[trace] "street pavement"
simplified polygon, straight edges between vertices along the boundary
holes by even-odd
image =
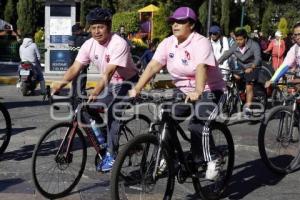
[[[31,172],[31,158],[34,147],[41,135],[50,127],[58,121],[51,119],[49,112],[49,106],[41,101],[42,96],[35,96],[23,97],[14,85],[0,85],[0,96],[5,103],[10,113],[12,119],[13,133],[8,147],[6,151],[0,158],[0,200],[7,200],[20,199],[24,200],[41,199],[45,198],[38,193],[33,184]],[[299,182],[300,172],[296,172],[285,176],[279,176],[272,173],[265,167],[260,158],[257,146],[257,137],[259,124],[251,124],[242,120],[230,122],[229,128],[234,138],[236,155],[234,172],[230,182],[229,188],[224,199],[269,200],[295,200],[300,198],[300,186]],[[93,164],[95,154],[93,149],[89,148],[86,168],[82,177],[79,183],[69,196],[61,199],[88,200],[110,200],[109,181],[109,174],[100,174],[96,172]],[[174,199],[182,200],[187,193],[193,191],[193,188],[177,184],[175,188]],[[151,116],[150,112],[146,111],[142,113]]]

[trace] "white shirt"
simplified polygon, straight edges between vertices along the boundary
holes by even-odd
[[[229,45],[227,37],[223,36],[219,39],[220,40],[214,41],[211,39],[211,42],[213,49],[214,54],[217,61],[221,56],[222,56],[225,51],[229,50]],[[222,65],[220,64],[219,63],[219,68],[224,69],[229,69],[228,63],[227,59],[226,61],[224,61]],[[221,44],[220,39],[223,39],[223,49],[221,45]]]

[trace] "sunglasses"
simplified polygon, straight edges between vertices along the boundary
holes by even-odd
[[[295,37],[299,37],[300,35],[300,33],[294,33],[293,36]]]
[[[219,33],[217,32],[211,32],[208,34],[213,35],[219,35]]]
[[[185,24],[189,22],[189,20],[187,19],[183,20],[174,20],[170,21],[170,24],[173,25],[174,23],[181,24]]]

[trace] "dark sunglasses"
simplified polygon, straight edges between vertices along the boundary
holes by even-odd
[[[296,37],[300,36],[300,33],[294,33],[293,36]]]
[[[219,35],[219,33],[217,32],[211,32],[208,34],[213,35]]]
[[[174,23],[181,24],[185,24],[189,22],[189,20],[187,19],[183,20],[174,20],[170,21],[170,24],[173,25]]]

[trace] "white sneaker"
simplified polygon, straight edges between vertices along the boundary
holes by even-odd
[[[158,168],[158,172],[156,173],[161,174],[166,170],[167,165],[166,161],[163,157],[160,161]]]
[[[221,160],[217,159],[212,161],[211,161],[207,163],[207,168],[205,176],[206,179],[212,180],[216,180],[217,176],[218,178],[219,173],[220,165],[219,167],[220,161]]]
[[[21,84],[21,82],[17,82],[16,87],[16,88],[20,88]]]

